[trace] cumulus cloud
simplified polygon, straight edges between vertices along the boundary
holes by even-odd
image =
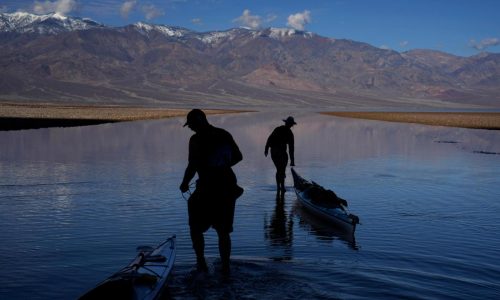
[[[287,26],[289,26],[297,30],[301,30],[302,32],[305,28],[305,24],[306,25],[311,22],[311,15],[310,11],[306,10],[305,11],[301,13],[297,13],[289,16],[288,19]]]
[[[238,23],[242,26],[250,27],[251,28],[255,29],[260,27],[262,23],[261,17],[257,15],[251,15],[251,14],[250,10],[246,9],[242,12],[244,13],[239,17],[233,20],[234,22]]]
[[[399,43],[400,47],[404,48],[408,46],[409,44],[409,42],[407,41],[402,41]]]
[[[55,12],[60,14],[65,15],[77,9],[77,2],[74,0],[61,0],[51,1],[47,0],[43,2],[39,1],[35,1],[33,7],[33,11],[38,14],[46,14]]]
[[[142,6],[142,12],[144,13],[146,20],[150,21],[151,20],[161,16],[164,15],[164,12],[160,9],[156,7],[156,6],[152,4],[150,4]]]
[[[128,16],[132,10],[133,10],[137,3],[137,1],[135,0],[127,0],[121,5],[120,9],[120,13],[123,18],[128,18]]]
[[[378,48],[385,50],[390,50],[392,49],[388,46],[386,45],[382,45]]]
[[[484,50],[489,47],[496,46],[500,45],[500,39],[498,38],[487,38],[478,42],[475,40],[471,40],[469,45],[477,50]]]

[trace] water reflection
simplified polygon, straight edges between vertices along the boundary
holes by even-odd
[[[358,246],[356,243],[355,236],[354,232],[348,233],[341,229],[337,227],[333,224],[323,221],[307,211],[296,201],[292,209],[292,214],[298,217],[299,221],[299,226],[308,232],[312,233],[317,239],[321,241],[332,242],[335,240],[340,240],[348,245],[351,249],[358,250]]]
[[[293,232],[293,220],[291,216],[287,216],[285,208],[285,203],[284,194],[278,192],[276,195],[276,200],[274,210],[270,218],[264,217],[264,234],[265,238],[269,243],[272,248],[276,249],[283,254],[272,258],[275,260],[292,260]]]
[[[500,272],[496,260],[500,244],[497,235],[500,222],[499,156],[488,153],[500,153],[500,132],[345,119],[309,113],[267,112],[208,117],[213,125],[230,130],[245,158],[235,169],[239,182],[248,192],[237,203],[233,249],[235,254],[235,273],[229,291],[234,298],[381,298],[380,287],[395,298],[434,298],[436,293],[453,298],[493,298],[499,286],[490,279]],[[185,283],[182,279],[195,262],[189,239],[186,203],[177,190],[187,159],[188,141],[191,133],[182,128],[184,118],[175,119],[109,124],[96,126],[0,132],[0,228],[0,249],[1,277],[0,299],[74,299],[130,259],[130,250],[141,244],[151,244],[175,232],[179,238],[179,248],[172,294],[177,298],[197,299],[191,293],[183,294]],[[275,171],[272,161],[263,155],[267,135],[288,114],[294,115],[298,124],[294,129],[296,140],[296,163],[303,173],[349,199],[350,208],[365,222],[357,230],[355,239],[318,220],[296,204],[292,191],[287,192],[285,201],[274,198]],[[227,284],[218,289],[212,285],[205,289],[208,299],[227,298]],[[209,231],[207,255],[218,257],[215,231]],[[60,275],[69,273],[79,276],[65,279],[63,288],[60,284]],[[288,175],[286,185],[292,186],[292,178]],[[339,267],[341,262],[357,269]],[[268,257],[287,262],[269,262]]]

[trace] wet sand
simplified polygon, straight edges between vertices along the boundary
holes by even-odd
[[[10,130],[29,129],[49,127],[60,127],[79,126],[128,121],[165,118],[174,117],[181,117],[187,115],[189,109],[144,108],[138,107],[113,106],[65,105],[43,104],[24,104],[0,103],[0,130]],[[226,110],[215,110],[203,110],[208,114],[233,113],[238,111]]]
[[[438,126],[443,126],[467,128],[479,129],[500,130],[500,113],[496,112],[411,112],[326,112],[322,114],[343,117],[364,119],[395,122],[414,123]]]

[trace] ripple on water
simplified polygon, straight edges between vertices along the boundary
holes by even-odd
[[[220,277],[216,233],[211,229],[206,235],[206,253],[213,270],[206,278],[195,277],[191,271],[195,262],[187,222],[187,206],[178,189],[185,168],[187,144],[191,133],[177,120],[134,122],[75,128],[36,130],[5,134],[0,132],[0,230],[1,299],[74,299],[128,263],[135,256],[138,245],[153,245],[173,233],[177,234],[178,253],[169,290],[173,299],[338,299],[353,298],[376,299],[497,299],[500,294],[498,256],[500,249],[499,227],[500,221],[500,162],[495,155],[475,155],[471,149],[498,153],[500,149],[498,133],[490,132],[359,121],[308,114],[293,114],[299,124],[293,129],[296,136],[296,162],[302,175],[334,191],[349,202],[349,209],[362,219],[354,236],[346,236],[299,208],[292,187],[291,176],[287,177],[288,190],[283,203],[276,202],[274,165],[262,154],[267,135],[284,116],[262,113],[210,118],[215,124],[229,129],[241,147],[245,160],[235,168],[239,182],[246,190],[237,202],[233,238],[233,271],[229,280]],[[460,141],[456,145],[445,141]]]

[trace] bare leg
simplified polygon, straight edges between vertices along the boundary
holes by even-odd
[[[286,169],[284,168],[279,168],[277,171],[276,176],[277,186],[278,192],[284,193],[286,191],[285,188],[285,182],[286,174],[285,176]]]
[[[225,273],[229,273],[230,267],[231,242],[230,233],[225,231],[217,230],[218,235],[219,247],[219,252],[222,264],[222,271]]]
[[[205,245],[203,233],[201,232],[195,232],[191,230],[190,232],[193,248],[195,252],[197,260],[197,266],[200,271],[208,271],[208,267],[207,267],[204,255],[204,249]]]
[[[285,191],[285,176],[282,176],[280,179],[280,191],[283,193],[285,193],[286,189]]]
[[[279,193],[281,189],[280,182],[281,182],[280,177],[280,175],[277,171],[276,176],[276,182],[277,190]]]

